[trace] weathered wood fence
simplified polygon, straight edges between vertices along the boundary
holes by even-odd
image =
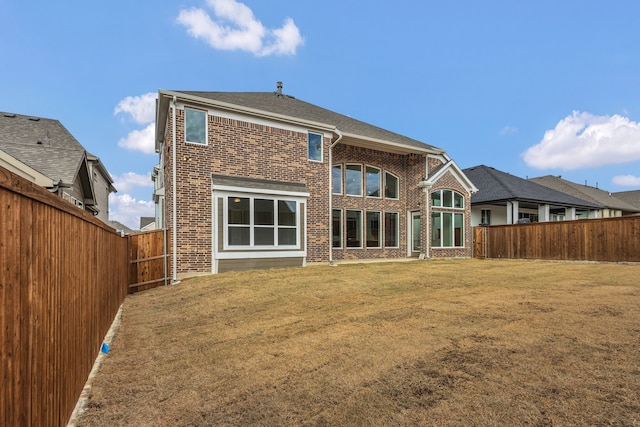
[[[64,426],[70,417],[100,349],[102,341],[127,293],[128,267],[127,240],[95,218],[42,188],[0,167],[0,330],[2,334],[0,338],[0,426]]]
[[[170,241],[166,230],[155,230],[128,235],[129,245],[129,293],[145,290],[168,284],[170,273],[170,258],[168,254],[168,250]]]
[[[640,216],[630,216],[626,217],[524,224],[474,227],[474,258],[534,259],[589,261],[624,262],[640,262]]]

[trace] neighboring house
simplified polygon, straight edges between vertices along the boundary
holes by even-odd
[[[113,180],[98,157],[89,154],[58,120],[8,113],[0,113],[0,165],[58,195],[79,208],[90,212],[108,224],[108,195],[116,190],[113,186]]]
[[[475,187],[443,150],[300,100],[283,93],[281,84],[275,92],[225,92],[159,91],[156,126],[156,148],[161,161],[153,176],[155,184],[154,199],[158,207],[156,226],[170,230],[174,278],[200,273],[283,266],[304,266],[307,262],[424,257],[471,257],[470,200]]]
[[[155,230],[156,228],[155,217],[140,217],[140,231],[146,231]]]
[[[463,169],[464,174],[478,187],[478,192],[473,195],[471,200],[472,208],[471,221],[473,226],[482,225],[492,225],[513,224],[521,222],[544,222],[576,219],[594,217],[600,208],[597,204],[549,188],[526,179],[520,178],[484,165]]]
[[[112,220],[107,223],[109,225],[117,231],[123,234],[128,234],[135,233],[136,231],[117,221]]]
[[[640,214],[640,190],[634,190],[630,191],[617,192],[611,194],[615,197],[625,202],[630,205],[636,207],[637,211],[636,215]]]
[[[530,179],[528,180],[573,196],[585,200],[589,201],[600,206],[600,208],[596,215],[597,218],[617,217],[636,214],[640,212],[640,209],[626,202],[607,191],[591,186],[575,183],[564,179],[560,176],[554,176],[549,175]]]

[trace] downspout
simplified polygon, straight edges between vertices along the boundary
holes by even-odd
[[[328,230],[329,238],[329,264],[333,266],[333,236],[332,232],[333,222],[333,215],[332,200],[333,192],[332,171],[333,167],[332,160],[332,151],[334,147],[340,142],[343,137],[342,133],[336,128],[334,130],[338,137],[329,147],[329,204],[329,226]]]
[[[177,168],[176,161],[177,157],[176,152],[176,108],[175,104],[177,99],[175,95],[174,95],[171,101],[172,115],[172,172],[173,194],[173,200],[172,213],[173,221],[172,226],[173,230],[172,249],[172,284],[176,284],[180,282],[177,279],[177,193]]]

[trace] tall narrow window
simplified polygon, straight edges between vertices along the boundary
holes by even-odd
[[[362,248],[362,212],[354,210],[346,210],[346,233],[347,247],[354,248]]]
[[[274,213],[274,200],[256,198],[254,201],[254,223],[255,227],[254,232],[254,244],[260,246],[270,246],[274,245],[275,234]]]
[[[206,144],[206,119],[207,113],[204,111],[185,108],[185,141],[187,142],[201,144]]]
[[[342,194],[342,166],[340,165],[335,165],[332,169],[332,183],[333,191],[332,189],[333,194]]]
[[[279,200],[277,205],[278,207],[278,245],[295,245],[297,241],[296,239],[297,235],[297,204],[295,201],[287,200]]]
[[[385,198],[392,199],[398,199],[399,195],[399,191],[398,178],[389,172],[385,172]]]
[[[350,165],[346,165],[345,176],[346,191],[347,195],[358,196],[362,196],[362,165],[351,164]]]
[[[432,215],[432,222],[431,226],[432,230],[431,237],[431,243],[432,247],[442,247],[442,231],[441,212],[433,212]]]
[[[313,133],[308,133],[308,158],[309,160],[321,162],[322,160],[322,135]]]
[[[381,183],[380,182],[381,178],[380,169],[370,166],[366,166],[365,170],[366,182],[366,195],[369,197],[380,197],[381,193],[380,192]]]
[[[455,247],[460,247],[464,246],[464,227],[463,214],[454,214],[454,228],[453,237],[454,243],[453,241]]]
[[[491,210],[487,209],[482,209],[481,212],[481,218],[480,225],[490,225],[491,223]]]
[[[385,212],[384,217],[385,222],[384,229],[385,239],[384,243],[385,247],[398,247],[398,228],[399,224],[398,217],[398,213],[390,212]]]
[[[366,211],[366,247],[371,248],[377,248],[381,247],[381,212]]]
[[[230,197],[228,199],[228,245],[250,245],[250,198]]]
[[[332,246],[335,248],[342,248],[342,211],[339,209],[334,209],[332,212]]]

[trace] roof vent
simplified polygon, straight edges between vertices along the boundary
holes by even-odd
[[[283,88],[283,84],[280,80],[279,82],[278,80],[277,85],[276,95],[279,97],[283,96],[282,90]]]
[[[4,117],[10,118],[14,118],[16,115],[17,114],[9,113],[4,113],[4,115],[3,113]]]
[[[38,121],[41,119],[38,117],[29,117],[29,120],[34,121]]]

